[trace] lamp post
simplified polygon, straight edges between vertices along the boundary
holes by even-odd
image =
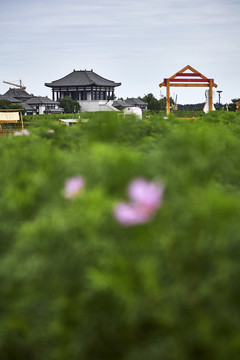
[[[220,106],[221,93],[223,92],[219,90],[217,91],[219,95],[219,104]]]

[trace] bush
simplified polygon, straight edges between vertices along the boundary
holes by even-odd
[[[210,114],[198,120],[180,120],[171,115],[167,120],[156,116],[149,120],[137,121],[133,116],[122,119],[115,114],[96,113],[89,116],[89,121],[67,128],[52,121],[29,125],[30,136],[0,137],[1,164],[0,231],[1,246],[0,277],[1,287],[0,358],[4,360],[20,359],[51,360],[80,359],[159,360],[198,359],[215,360],[236,359],[240,356],[239,334],[240,330],[239,293],[239,268],[240,244],[239,240],[240,176],[238,155],[240,148],[238,117],[214,115]],[[124,226],[115,219],[113,209],[119,202],[128,201],[127,188],[131,181],[139,177],[165,184],[163,203],[153,218],[146,223],[133,226]],[[82,192],[70,199],[64,197],[65,180],[80,174],[85,182]],[[49,134],[49,128],[56,131]]]
[[[80,110],[80,106],[78,101],[77,100],[73,100],[71,97],[67,96],[63,98],[59,98],[58,101],[61,107],[64,109],[64,113],[75,113],[79,111]]]

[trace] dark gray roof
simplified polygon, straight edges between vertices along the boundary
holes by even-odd
[[[20,99],[26,99],[31,98],[31,94],[30,96],[24,89],[18,88],[20,89],[14,88],[9,88],[9,90],[3,95],[5,96],[9,96],[13,98]]]
[[[120,108],[125,108],[133,105],[130,105],[123,100],[115,100],[112,105],[113,107]]]
[[[27,103],[25,102],[21,103],[21,105],[26,109],[24,110],[30,111],[34,111],[35,110],[34,107],[33,107]]]
[[[88,85],[105,86],[115,87],[121,85],[121,83],[117,83],[115,82],[102,77],[91,70],[92,71],[84,70],[74,70],[73,72],[58,80],[54,81],[50,83],[45,83],[45,86],[51,87],[60,86],[90,86]]]
[[[149,105],[138,98],[127,98],[126,101],[128,104],[133,105],[147,105],[145,106]]]
[[[57,104],[59,103],[52,100],[47,97],[43,97],[37,96],[39,97],[33,97],[25,102],[30,105],[44,105]]]
[[[0,100],[6,100],[11,102],[12,103],[19,103],[20,101],[12,97],[5,95],[0,95]]]

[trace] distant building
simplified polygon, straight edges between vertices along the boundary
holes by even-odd
[[[37,113],[36,109],[32,106],[27,104],[25,101],[24,103],[20,104],[24,107],[26,115],[36,115]]]
[[[36,112],[36,114],[58,113],[62,113],[65,111],[61,108],[59,108],[59,103],[55,101],[53,101],[47,97],[43,97],[37,96],[39,97],[33,97],[26,101],[26,104],[31,106]]]
[[[52,99],[53,101],[57,100],[66,96],[70,96],[73,100],[77,100],[81,107],[81,111],[99,111],[118,110],[112,106],[115,96],[114,91],[116,87],[121,85],[121,83],[117,83],[113,81],[107,79],[97,74],[92,70],[73,70],[73,72],[58,80],[56,80],[50,83],[45,83],[45,86],[52,88]]]
[[[2,96],[7,96],[13,98],[17,100],[21,103],[22,102],[24,102],[31,98],[32,96],[25,91],[24,89],[18,88],[9,88],[9,90]]]
[[[141,108],[143,110],[147,110],[147,105],[149,105],[138,98],[128,98],[124,101],[128,104],[132,106]]]
[[[19,103],[25,108],[27,116],[28,115],[42,114],[51,113],[62,113],[65,111],[61,108],[59,108],[59,103],[55,101],[53,101],[47,97],[38,97],[28,94],[24,89],[10,88],[4,95],[0,95],[0,100],[7,100],[11,102],[12,103]]]
[[[131,105],[127,104],[125,100],[118,99],[114,101],[112,105],[119,110],[121,110],[130,106]]]
[[[113,102],[113,106],[120,110],[121,110],[128,107],[138,107],[142,110],[147,110],[147,106],[149,105],[138,98],[127,98],[126,100],[122,100],[120,99],[116,100]]]
[[[0,100],[5,100],[9,101],[14,104],[20,103],[20,101],[10,96],[6,95],[0,95]]]

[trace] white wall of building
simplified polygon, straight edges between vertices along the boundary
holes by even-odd
[[[95,100],[97,101],[91,100],[80,100],[79,103],[81,107],[81,112],[86,112],[105,111],[120,111],[112,106],[113,102],[112,100],[108,101],[102,100]]]
[[[44,114],[45,109],[45,105],[39,105],[39,114]]]

